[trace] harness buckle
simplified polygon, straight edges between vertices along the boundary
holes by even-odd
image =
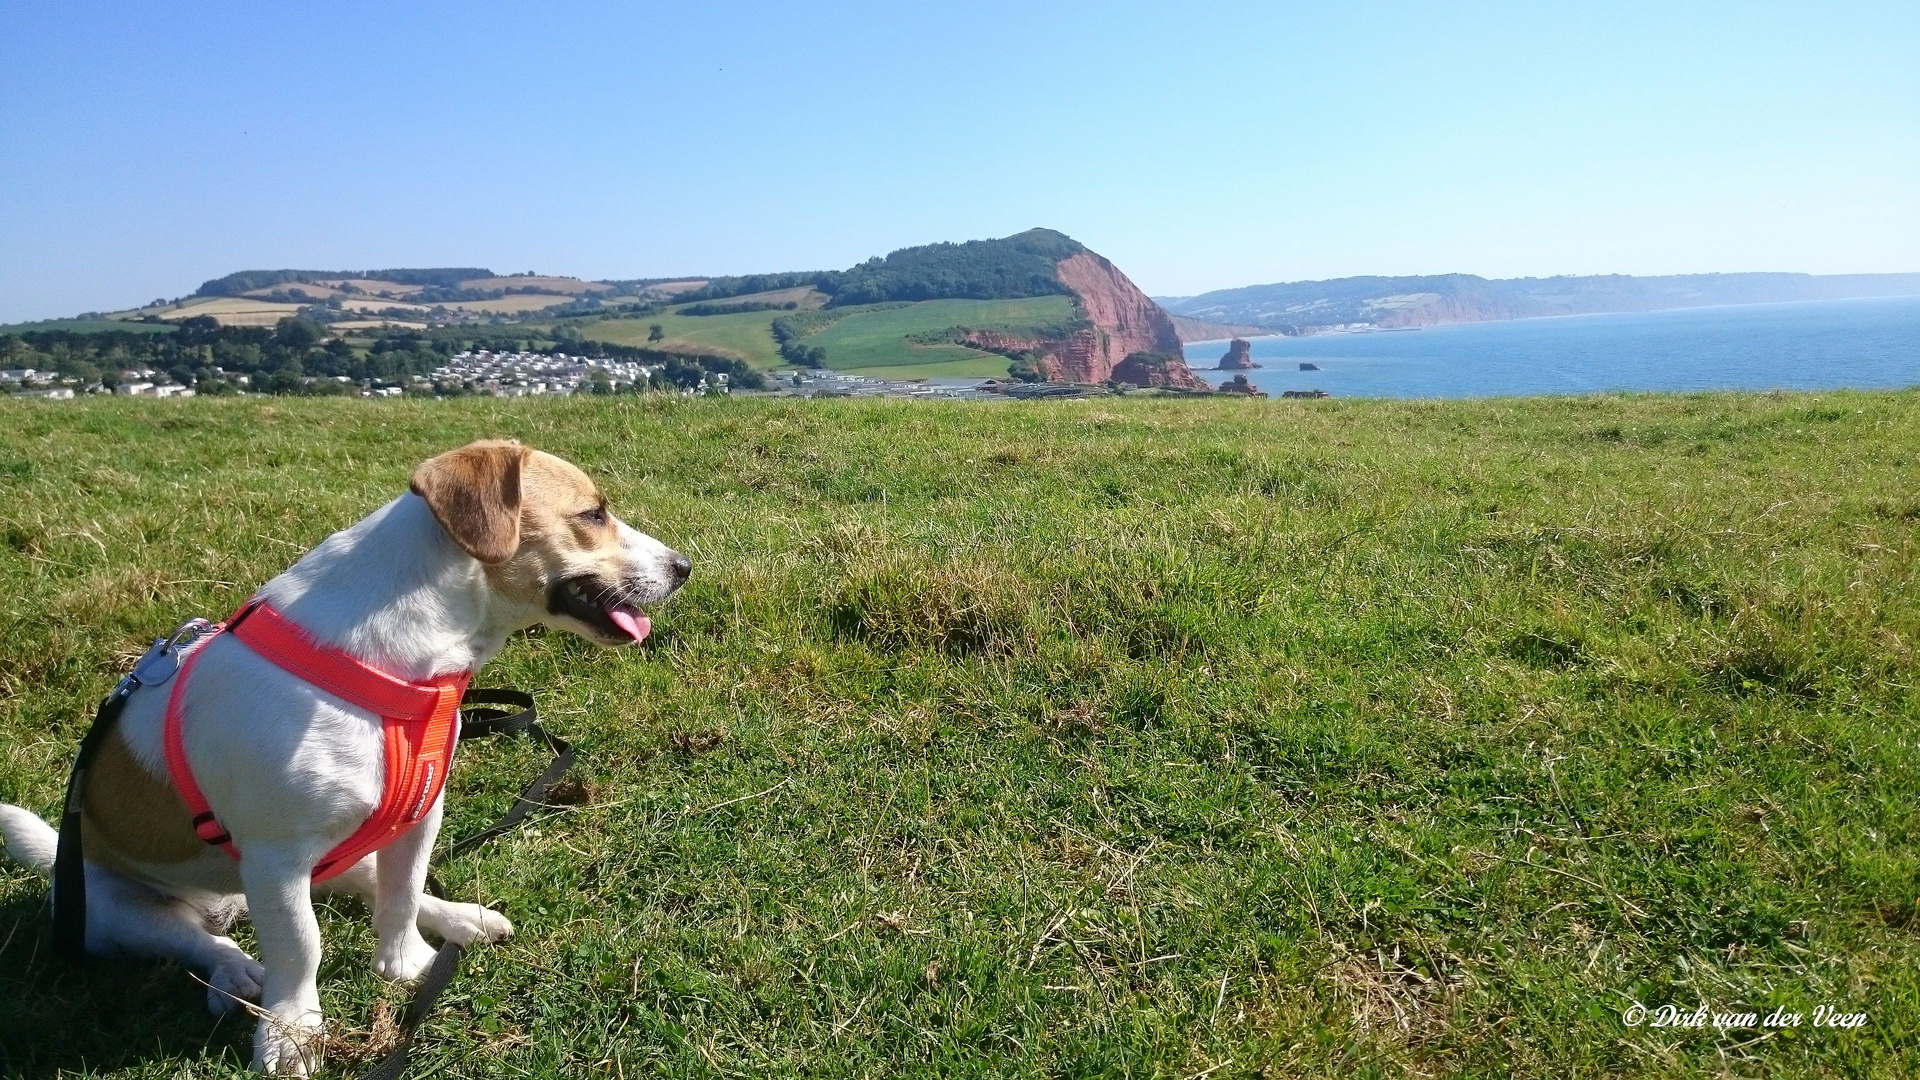
[[[214,625],[205,619],[196,617],[188,620],[169,636],[157,638],[142,657],[136,662],[131,672],[120,686],[130,692],[129,679],[133,685],[152,687],[163,685],[174,677],[180,666],[180,650],[187,648],[215,629]]]

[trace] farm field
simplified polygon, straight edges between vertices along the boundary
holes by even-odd
[[[396,309],[411,312],[416,312],[424,316],[430,312],[430,306],[410,302],[379,297],[355,297],[341,301],[341,306],[344,310],[364,312],[379,312]]]
[[[758,302],[778,304],[793,302],[801,308],[817,309],[825,306],[830,299],[826,294],[811,286],[800,286],[743,295],[720,300],[714,303],[729,303]]]
[[[448,302],[444,306],[449,308],[482,313],[516,314],[531,313],[569,303],[571,297],[543,294],[517,294],[488,300]]]
[[[541,275],[531,276],[522,275],[467,279],[459,283],[462,288],[480,290],[527,288],[534,287],[577,295],[611,291],[612,287],[602,283],[585,281],[579,278]]]
[[[934,300],[884,310],[855,312],[802,339],[826,350],[829,369],[896,378],[1006,376],[1007,361],[1000,356],[952,344],[917,345],[905,340],[909,335],[935,332],[959,325],[1024,327],[1062,322],[1072,317],[1072,304],[1064,295],[1016,300]],[[706,349],[738,357],[763,370],[784,366],[770,329],[773,319],[791,313],[779,310],[708,316],[682,316],[673,310],[635,319],[609,320],[587,324],[582,331],[587,338],[625,344],[648,344],[649,325],[659,323],[667,337],[660,345]],[[779,294],[812,306],[811,290],[784,290]],[[725,303],[772,299],[775,293],[715,301]]]
[[[587,339],[630,345],[656,345],[669,348],[678,346],[736,357],[760,369],[771,369],[782,365],[770,328],[772,319],[786,312],[776,310],[708,316],[683,316],[670,310],[634,319],[612,319],[585,323],[580,330]],[[667,338],[661,342],[649,342],[648,335],[651,324],[660,324]]]
[[[828,368],[871,375],[876,367],[897,371],[966,361],[980,366],[977,374],[1005,376],[1008,362],[1000,356],[954,344],[917,345],[905,341],[908,335],[935,332],[957,325],[973,327],[1022,327],[1064,322],[1072,317],[1072,303],[1065,295],[1005,300],[936,300],[852,315],[804,339],[806,343],[826,350]]]
[[[1895,1077],[1920,1075],[1920,448],[1920,391],[1448,401],[1260,401],[1123,397],[1069,403],[681,399],[0,401],[0,799],[51,814],[91,709],[148,641],[191,614],[222,615],[307,548],[396,495],[424,457],[481,436],[516,436],[586,466],[624,517],[690,555],[695,574],[641,649],[604,652],[559,632],[523,635],[476,682],[533,689],[551,726],[579,748],[578,783],[554,811],[439,872],[454,898],[485,900],[515,921],[513,939],[475,952],[424,1031],[410,1075],[436,1076]],[[247,1061],[251,1021],[206,1015],[203,988],[171,964],[100,960],[79,971],[52,957],[44,882],[6,863],[0,882],[0,1074],[160,1078],[223,1075]],[[364,1072],[375,1005],[408,996],[373,976],[367,912],[337,900],[321,907],[333,1076]],[[543,760],[530,746],[463,747],[449,787],[448,838],[490,822]],[[1860,1029],[1656,1030],[1621,1021],[1631,1005],[1865,1013]]]
[[[154,314],[164,320],[177,320],[208,315],[225,326],[272,326],[282,319],[297,314],[300,304],[278,303],[243,297],[190,298],[178,305],[155,309],[142,309],[141,314]]]

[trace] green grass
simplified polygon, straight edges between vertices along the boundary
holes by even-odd
[[[635,319],[622,319],[591,322],[581,326],[582,335],[589,339],[632,345],[688,346],[738,357],[758,369],[771,369],[782,364],[770,328],[772,319],[787,312],[777,310],[710,316],[681,316],[671,310]],[[664,342],[649,342],[648,337],[652,324],[659,324],[667,336]]]
[[[829,369],[872,374],[868,369],[887,369],[891,372],[972,361],[978,368],[967,373],[1005,376],[1008,365],[1004,359],[955,344],[917,345],[904,340],[910,335],[937,332],[957,325],[1007,327],[1039,326],[1064,322],[1072,318],[1072,303],[1067,296],[1049,296],[1010,300],[931,300],[904,307],[865,312],[847,317],[804,339],[806,343],[825,349]]]
[[[1064,295],[1012,300],[934,300],[886,310],[856,312],[805,338],[806,343],[826,348],[829,369],[900,378],[1006,376],[1006,359],[954,344],[917,345],[906,340],[909,335],[937,332],[958,325],[1015,328],[1056,324],[1072,318],[1071,301]],[[780,310],[712,316],[682,316],[671,311],[632,320],[609,320],[585,324],[581,332],[590,339],[626,344],[648,344],[649,325],[660,324],[666,337],[661,346],[685,345],[732,354],[763,370],[784,366],[770,329],[773,319],[794,313]]]
[[[1920,392],[1419,402],[1114,399],[1046,404],[691,400],[0,402],[0,798],[50,812],[94,703],[148,639],[190,614],[222,614],[304,549],[403,490],[416,461],[479,435],[515,435],[585,464],[627,517],[690,554],[697,571],[642,650],[605,653],[559,633],[517,639],[479,681],[525,685],[580,751],[585,800],[446,868],[449,889],[509,913],[518,936],[478,952],[426,1028],[415,1076],[953,1076],[1900,1077],[1920,1074],[1920,663]],[[249,1025],[205,1016],[200,987],[172,965],[125,960],[72,971],[51,957],[44,882],[6,867],[0,886],[0,1074],[206,1077],[245,1060]],[[402,994],[372,976],[366,913],[345,902],[324,908],[323,1005],[350,1029]],[[1659,1031],[1622,1025],[1627,1003],[1865,1011],[1860,1031]],[[464,749],[453,779],[448,834],[460,835],[499,812],[538,763],[531,746]]]

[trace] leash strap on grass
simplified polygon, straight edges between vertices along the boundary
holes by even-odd
[[[398,1080],[404,1074],[415,1033],[436,1000],[457,974],[459,962],[465,951],[462,946],[450,942],[442,945],[423,974],[419,990],[402,1015],[400,1044],[371,1070],[363,1075],[362,1080]]]
[[[491,826],[451,844],[432,858],[432,866],[470,850],[517,826],[571,767],[574,755],[570,744],[547,731],[539,722],[534,698],[525,692],[503,688],[469,689],[463,696],[459,741],[495,735],[525,734],[542,742],[555,755],[546,769],[528,785],[510,809]],[[465,949],[456,943],[444,942],[422,976],[418,990],[401,1017],[399,1044],[361,1080],[398,1080],[404,1073],[417,1030],[456,974]],[[432,895],[444,899],[446,892],[430,872],[425,883]],[[512,706],[512,710],[488,706]]]
[[[521,691],[503,688],[469,689],[462,699],[462,722],[459,737],[461,741],[497,734],[510,735],[523,733],[542,742],[554,756],[551,763],[523,792],[514,805],[493,825],[450,845],[436,858],[436,862],[456,857],[518,825],[534,807],[541,806],[548,792],[571,767],[574,757],[571,745],[547,731],[538,721],[537,709],[531,695]],[[502,705],[519,706],[514,712],[493,708],[469,708],[475,706]]]

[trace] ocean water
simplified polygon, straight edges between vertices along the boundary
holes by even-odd
[[[1431,327],[1416,330],[1252,339],[1252,357],[1263,366],[1247,373],[1253,385],[1275,396],[1286,390],[1322,389],[1334,396],[1442,398],[1636,391],[1886,388],[1920,386],[1920,297],[1700,308],[1648,313],[1577,316]],[[1216,386],[1234,373],[1210,370],[1228,348],[1225,341],[1188,344],[1188,365]],[[1302,361],[1317,364],[1321,370],[1299,371]]]

